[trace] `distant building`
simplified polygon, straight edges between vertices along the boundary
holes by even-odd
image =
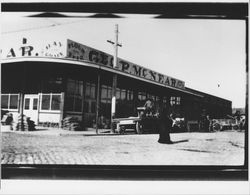
[[[31,44],[29,39],[23,39],[18,47],[2,48],[2,69],[1,76],[2,80],[1,109],[11,111],[16,117],[23,109],[23,113],[28,116],[38,124],[45,124],[59,125],[62,119],[68,116],[73,116],[79,119],[87,127],[94,126],[98,108],[98,123],[106,127],[110,127],[112,78],[114,73],[118,75],[116,96],[117,100],[116,111],[116,117],[123,117],[136,116],[136,108],[144,105],[146,98],[152,98],[158,107],[165,103],[171,112],[183,117],[187,120],[199,120],[200,116],[205,113],[210,115],[213,118],[222,118],[232,113],[232,102],[221,98],[217,97],[186,87],[184,81],[165,75],[127,61],[122,59],[118,59],[118,68],[113,68],[113,56],[103,52],[71,40],[47,42],[41,39],[39,46]],[[101,81],[98,84],[98,75]],[[100,105],[97,109],[97,103]]]

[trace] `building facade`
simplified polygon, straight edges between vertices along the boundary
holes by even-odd
[[[133,116],[137,115],[137,107],[143,106],[147,98],[152,98],[158,107],[165,103],[170,111],[175,113],[186,120],[198,120],[203,113],[209,114],[213,118],[222,118],[232,113],[232,105],[231,101],[217,97],[186,87],[185,82],[154,71],[119,58],[117,67],[113,67],[113,56],[106,53],[71,40],[59,41],[54,41],[39,47],[34,46],[24,37],[19,47],[13,48],[13,47],[2,49],[1,53],[2,57],[1,74],[2,82],[1,109],[12,112],[15,119],[22,112],[33,120],[37,124],[48,124],[52,126],[60,126],[62,119],[68,116],[76,117],[86,127],[93,127],[97,123],[100,128],[110,128],[111,110],[112,83],[113,75],[117,73],[116,106],[116,118]]]

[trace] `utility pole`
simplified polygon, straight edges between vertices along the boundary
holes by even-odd
[[[113,75],[112,89],[112,93],[111,108],[111,129],[112,133],[115,133],[114,120],[114,119],[116,115],[116,93],[117,79],[117,75],[115,72]],[[118,44],[118,32],[119,34],[118,28],[118,24],[116,24],[115,27],[115,42],[108,40],[106,41],[114,45],[114,51],[113,68],[117,68],[118,52],[118,46],[123,46],[120,44]]]

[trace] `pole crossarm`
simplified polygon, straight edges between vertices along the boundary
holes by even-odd
[[[113,41],[109,40],[106,41],[114,45],[115,43]],[[117,46],[122,47],[122,44],[117,43]]]

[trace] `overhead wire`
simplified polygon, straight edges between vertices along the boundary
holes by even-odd
[[[53,24],[44,26],[29,28],[22,29],[18,30],[10,31],[3,32],[0,34],[9,34],[13,33],[22,32],[28,31],[41,29],[54,27],[58,26],[67,25],[74,23],[82,22],[82,21],[86,19],[81,19],[83,20],[79,20],[65,23],[58,23],[53,21]],[[43,18],[46,19],[50,19],[48,18]]]

